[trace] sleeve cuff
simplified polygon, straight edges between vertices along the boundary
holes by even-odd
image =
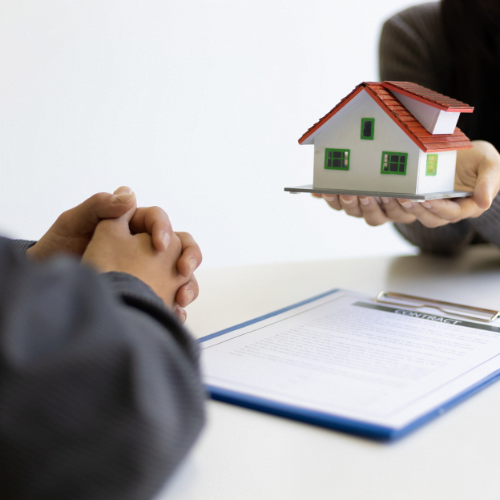
[[[37,241],[21,240],[11,240],[13,243],[14,248],[20,253],[21,253],[25,254],[27,250],[33,246],[37,243]]]
[[[121,272],[109,272],[101,275],[107,282],[115,294],[121,297],[127,297],[136,299],[144,303],[150,304],[153,307],[160,309],[165,312],[168,310],[160,297],[155,293],[151,287],[141,280],[132,275]]]

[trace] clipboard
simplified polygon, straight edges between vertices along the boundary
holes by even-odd
[[[500,378],[500,324],[491,324],[500,312],[390,292],[380,292],[376,298],[342,289],[334,289],[273,312],[204,337],[200,339],[202,370],[205,386],[210,396],[216,400],[306,423],[382,441],[399,439],[447,411],[488,385]],[[282,394],[279,384],[272,388],[268,386],[273,377],[265,374],[265,358],[257,358],[244,368],[250,375],[253,371],[261,381],[261,390],[255,380],[245,381],[237,380],[231,370],[242,368],[241,352],[227,356],[222,352],[222,356],[208,363],[206,356],[210,357],[218,348],[231,349],[232,342],[250,341],[263,334],[269,328],[275,328],[283,321],[291,321],[292,328],[302,313],[312,314],[336,300],[336,296],[345,301],[348,310],[352,305],[351,318],[359,319],[364,316],[363,324],[367,326],[367,345],[373,343],[374,335],[373,325],[381,318],[377,331],[385,333],[391,321],[400,320],[399,325],[408,325],[408,331],[393,336],[394,345],[401,344],[407,335],[417,336],[428,328],[427,338],[433,339],[433,331],[445,333],[454,341],[454,336],[463,337],[468,334],[496,338],[484,359],[472,366],[461,366],[456,374],[444,382],[439,382],[433,388],[417,398],[418,408],[411,409],[415,402],[403,404],[390,418],[369,416],[336,408],[329,409],[321,404],[321,396],[315,404],[309,397],[318,388],[313,385],[302,402]],[[450,309],[445,316],[428,314],[417,310],[423,307],[433,307],[441,311]],[[321,393],[327,397],[335,385],[330,385]],[[291,332],[290,327],[283,324],[284,332]],[[297,369],[297,381],[303,375]],[[229,360],[228,369],[225,373],[225,361]],[[333,315],[342,310],[333,308]],[[454,316],[465,318],[452,320]],[[442,335],[438,343],[443,344]]]

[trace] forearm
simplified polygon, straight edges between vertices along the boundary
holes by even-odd
[[[92,272],[68,260],[57,260],[48,265],[33,265],[0,242],[0,330],[1,339],[0,368],[0,441],[3,452],[0,458],[0,498],[54,498],[123,500],[150,498],[181,460],[199,432],[203,419],[203,394],[197,364],[197,350],[194,342],[163,306],[160,300],[141,282],[132,277],[106,275],[99,278]]]

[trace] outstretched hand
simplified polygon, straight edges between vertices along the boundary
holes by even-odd
[[[473,149],[463,150],[457,152],[457,163],[454,188],[458,191],[474,191],[473,196],[465,198],[433,200],[422,202],[416,202],[406,199],[381,198],[367,197],[327,195],[313,194],[318,198],[323,197],[334,210],[343,210],[350,216],[364,218],[369,225],[378,226],[386,222],[409,223],[419,220],[424,226],[432,228],[456,222],[466,218],[477,217],[487,210],[498,193],[500,188],[500,155],[493,145],[485,141],[473,141]]]

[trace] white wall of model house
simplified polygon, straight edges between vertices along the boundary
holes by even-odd
[[[418,169],[417,189],[416,194],[439,192],[453,191],[454,185],[457,150],[453,151],[443,151],[439,153],[426,153],[420,150]],[[427,175],[427,159],[430,154],[437,155],[437,171],[436,175]]]
[[[446,151],[438,153],[424,153],[364,89],[344,106],[326,123],[321,127],[314,137],[314,172],[313,187],[323,188],[394,193],[420,194],[438,192],[453,191],[457,151]],[[381,174],[382,151],[408,153],[406,175],[388,174]],[[335,170],[325,168],[325,152],[326,148],[350,150],[349,170]],[[361,118],[375,118],[373,141],[361,139]],[[427,175],[427,162],[429,154],[437,155],[437,171],[435,175]],[[458,116],[458,113],[446,113],[451,115]]]
[[[408,136],[387,114],[380,106],[366,91],[362,90],[327,122],[319,130],[314,138],[314,166],[313,187],[323,188],[396,193],[416,193],[418,165],[421,150]],[[408,153],[406,175],[381,174],[382,151]],[[339,170],[325,169],[325,148],[350,149],[349,170]],[[361,118],[375,118],[373,140],[361,140]]]

